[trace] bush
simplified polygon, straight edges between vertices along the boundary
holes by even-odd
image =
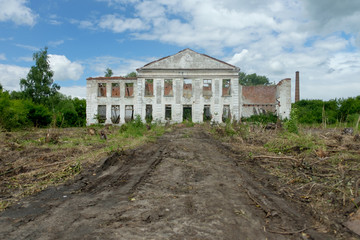
[[[9,99],[9,95],[5,94],[3,94],[0,99],[0,125],[8,131],[19,128],[23,128],[27,127],[31,125],[31,121],[27,118],[28,114],[28,110],[25,107],[23,101],[19,100],[11,100]]]
[[[298,110],[296,108],[292,108],[290,114],[290,119],[287,119],[284,124],[284,128],[289,132],[298,134]]]
[[[269,113],[257,115],[254,115],[248,118],[243,118],[242,121],[249,122],[259,123],[264,124],[272,123],[276,123],[278,119],[276,115],[273,113],[269,112]]]
[[[25,101],[25,107],[27,110],[27,118],[32,122],[34,127],[44,127],[48,126],[51,122],[52,120],[52,116],[49,110],[44,105],[38,104],[34,104],[33,102],[29,101]]]

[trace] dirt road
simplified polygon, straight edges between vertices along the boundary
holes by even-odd
[[[228,149],[198,128],[180,128],[163,136],[155,143],[150,143],[137,149],[116,154],[102,162],[98,168],[83,173],[67,185],[49,189],[26,199],[14,205],[0,214],[0,239],[332,239],[331,234],[320,231],[321,227],[307,214],[305,209],[278,196],[270,184],[266,186],[258,182],[257,178],[262,178],[261,173],[242,163],[241,157],[230,153]]]

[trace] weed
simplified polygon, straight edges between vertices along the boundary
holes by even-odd
[[[271,140],[267,143],[266,142],[265,147],[268,151],[277,153],[302,152],[304,151],[309,152],[313,152],[313,151],[321,148],[324,149],[325,147],[324,143],[323,143],[317,138],[310,134],[297,134],[285,132],[285,133],[280,134],[280,136],[276,138]]]
[[[289,132],[298,134],[298,112],[296,108],[292,108],[290,114],[290,119],[287,119],[284,124],[284,128]]]

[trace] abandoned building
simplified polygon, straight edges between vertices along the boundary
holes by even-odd
[[[281,80],[277,85],[267,86],[240,86],[238,78],[239,68],[227,63],[204,54],[201,54],[189,49],[185,49],[172,56],[165,57],[147,64],[137,70],[138,76],[134,78],[114,77],[103,77],[87,78],[87,103],[86,116],[88,125],[97,123],[114,124],[121,124],[133,120],[137,114],[143,120],[164,122],[169,121],[170,123],[181,122],[186,119],[196,122],[210,121],[223,122],[227,120],[238,120],[242,117],[250,117],[251,115],[272,112],[281,118],[289,117],[291,106],[291,78]]]

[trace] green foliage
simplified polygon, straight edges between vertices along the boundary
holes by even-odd
[[[358,114],[360,114],[360,95],[355,98],[340,99],[339,102],[340,105],[339,110],[339,114],[338,114],[340,121],[352,122],[354,120],[352,120],[354,116],[351,117],[351,115]]]
[[[248,118],[243,118],[242,121],[257,123],[265,124],[272,123],[276,123],[278,119],[276,115],[273,113],[269,112],[269,113],[257,115],[254,115]]]
[[[44,127],[48,126],[51,122],[52,120],[52,116],[49,110],[44,105],[38,104],[34,104],[33,102],[29,101],[25,101],[24,104],[25,107],[27,112],[27,118],[32,122],[34,127]]]
[[[60,93],[57,93],[49,98],[49,105],[51,108],[56,120],[56,125],[59,127],[74,127],[74,126],[78,127],[86,125],[86,99],[81,99],[68,97]]]
[[[73,104],[76,112],[77,112],[77,120],[75,125],[78,126],[86,126],[86,99],[83,99],[75,98],[73,99],[72,100]]]
[[[113,75],[113,71],[109,68],[107,68],[105,72],[103,73],[105,73],[105,77],[111,77]]]
[[[23,94],[25,98],[30,99],[35,103],[41,103],[45,104],[50,96],[56,93],[60,89],[59,85],[53,83],[53,77],[54,73],[50,68],[47,51],[47,47],[45,47],[44,50],[40,50],[40,51],[33,54],[33,60],[35,60],[35,66],[32,66],[28,74],[26,79],[20,79],[20,86],[22,90]]]
[[[308,134],[307,135],[301,134],[296,134],[287,132],[283,132],[278,138],[272,138],[269,142],[265,144],[265,147],[268,151],[276,153],[304,152],[302,151],[312,152],[315,150],[322,148],[326,148],[325,147],[324,143],[320,141],[321,140],[317,138],[312,135]]]
[[[239,83],[242,85],[246,86],[261,85],[272,85],[269,81],[269,79],[265,76],[260,76],[255,73],[249,75],[243,72],[239,72]]]
[[[284,124],[284,127],[288,132],[298,134],[298,112],[297,108],[292,108],[290,114],[290,119],[287,119]]]
[[[136,115],[134,120],[125,124],[124,124],[120,127],[120,131],[125,138],[133,137],[134,138],[143,136],[147,129],[146,125],[142,122],[140,115]]]
[[[136,72],[133,72],[129,73],[124,77],[129,78],[137,77],[137,73]]]
[[[4,95],[4,93],[1,97],[0,102],[0,123],[1,127],[2,127],[8,131],[10,131],[17,128],[22,128],[30,126],[31,123],[29,121],[27,117],[28,115],[28,111],[23,103],[23,101],[19,100],[10,100],[9,95]]]
[[[353,98],[352,97],[345,99],[333,99],[328,101],[318,100],[302,100],[297,102],[293,104],[293,108],[298,109],[298,122],[304,124],[318,124],[322,123],[333,124],[340,122],[342,122],[354,125],[357,121],[357,117],[360,113],[360,96]]]

